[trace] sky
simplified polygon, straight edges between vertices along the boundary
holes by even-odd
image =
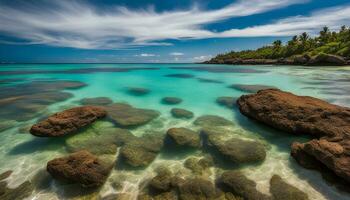
[[[293,36],[307,31],[310,35],[316,35],[322,27],[327,26],[332,30],[337,30],[342,25],[350,26],[350,0],[345,0],[0,0],[0,63],[174,63],[202,62],[220,53],[250,49],[254,49],[269,44],[278,39],[285,42]]]

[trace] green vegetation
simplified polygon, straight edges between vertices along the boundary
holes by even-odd
[[[305,32],[300,35],[294,37],[284,45],[283,45],[281,40],[274,41],[271,45],[260,48],[256,50],[248,50],[237,52],[233,51],[226,54],[221,54],[209,61],[209,63],[224,63],[229,60],[240,59],[244,60],[249,59],[275,59],[292,58],[298,55],[301,55],[310,57],[322,54],[330,54],[340,56],[346,58],[350,58],[350,28],[343,25],[338,32],[331,32],[328,27],[325,27],[319,32],[319,36],[315,37],[311,37]]]

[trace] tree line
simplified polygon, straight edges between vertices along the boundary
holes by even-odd
[[[292,57],[298,55],[306,55],[313,56],[317,55],[321,53],[331,54],[341,56],[346,58],[350,58],[350,28],[346,26],[342,26],[338,31],[331,31],[328,27],[324,27],[319,33],[319,35],[315,37],[311,37],[307,32],[295,36],[284,45],[281,40],[276,40],[270,45],[259,48],[255,50],[246,50],[237,52],[233,51],[225,54],[221,54],[211,60],[214,61],[222,61],[230,59],[276,59],[287,58]]]

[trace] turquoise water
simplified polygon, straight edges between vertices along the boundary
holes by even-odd
[[[80,105],[79,100],[88,97],[107,97],[116,102],[125,102],[137,107],[157,110],[162,114],[159,118],[147,125],[131,130],[134,135],[141,136],[146,130],[153,130],[164,132],[169,128],[182,126],[196,129],[192,124],[193,120],[185,120],[175,119],[169,114],[172,107],[184,108],[193,112],[196,117],[207,114],[219,115],[235,122],[234,130],[239,131],[242,138],[252,138],[266,144],[268,150],[266,160],[259,166],[247,166],[242,169],[248,177],[257,182],[258,190],[269,194],[269,180],[273,174],[278,174],[289,183],[308,193],[310,199],[350,199],[349,194],[341,192],[331,185],[324,181],[318,172],[304,169],[296,164],[289,156],[290,144],[294,141],[304,141],[304,138],[288,135],[257,124],[243,117],[236,108],[230,109],[221,106],[216,103],[216,98],[223,96],[240,97],[245,92],[235,89],[229,88],[230,84],[253,84],[273,86],[300,95],[308,95],[323,99],[331,103],[350,107],[350,68],[318,67],[310,68],[294,66],[232,66],[192,64],[63,64],[37,65],[0,65],[0,92],[9,87],[15,86],[20,87],[33,81],[79,81],[88,85],[79,89],[65,90],[74,96],[64,101],[55,103],[40,110],[43,114],[24,121],[11,121],[11,126],[0,133],[0,173],[10,169],[14,171],[7,181],[10,187],[15,187],[27,180],[33,180],[39,172],[45,169],[47,161],[66,154],[64,144],[41,138],[36,138],[29,134],[19,132],[19,128],[29,126],[41,117],[72,107]],[[139,171],[114,169],[110,177],[99,193],[103,196],[115,193],[131,193],[132,198],[136,198],[139,184],[155,175],[153,169],[160,165],[165,164],[185,174],[190,172],[183,167],[183,161],[187,158],[182,156],[175,156],[170,159],[161,155],[146,169]],[[69,197],[62,195],[65,188],[54,181],[49,179],[46,189],[36,188],[30,199],[65,199]],[[172,96],[184,99],[181,104],[174,106],[165,105],[161,103],[161,99],[167,96]],[[127,92],[128,87],[138,87],[150,89],[150,93],[143,96],[135,96]],[[169,74],[191,74],[192,78],[184,78],[168,77]],[[210,178],[214,179],[218,169],[213,168]],[[116,179],[121,180],[120,187],[113,187]],[[216,82],[201,82],[203,78],[218,81]],[[2,106],[0,111],[5,112],[10,108]]]

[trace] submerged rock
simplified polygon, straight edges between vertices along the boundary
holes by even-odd
[[[170,142],[176,144],[174,145],[186,147],[196,148],[200,147],[200,138],[198,133],[189,129],[185,128],[172,128],[167,131],[167,137],[170,141]]]
[[[29,132],[33,135],[41,137],[56,137],[65,135],[77,132],[80,129],[89,125],[95,121],[106,116],[106,112],[103,108],[99,107],[91,106],[85,106],[81,107],[78,107],[70,109],[57,113],[42,121],[32,126]]]
[[[260,90],[273,89],[277,87],[265,85],[256,85],[240,84],[234,84],[229,87],[243,92],[251,93],[255,93],[259,91]]]
[[[249,163],[261,162],[261,161],[265,160],[266,154],[265,148],[264,148],[263,144],[259,143],[260,142],[244,140],[236,138],[233,138],[223,142],[217,142],[214,145],[218,151],[219,152],[226,158],[227,158],[233,162],[238,164]]]
[[[33,192],[34,188],[31,182],[30,181],[26,181],[15,188],[14,189],[10,188],[7,187],[7,183],[3,181],[1,182],[0,183],[0,199],[3,200],[21,200],[26,198],[30,196]]]
[[[113,164],[101,160],[92,154],[87,151],[83,150],[78,152],[73,153],[66,157],[57,158],[52,160],[47,163],[47,171],[51,174],[53,178],[74,183],[78,183],[84,187],[98,187],[103,185],[108,176],[110,171],[113,167]]]
[[[1,174],[0,175],[0,181],[1,181],[9,177],[13,172],[12,170],[7,170],[9,171],[6,171]]]
[[[271,178],[270,183],[270,191],[274,198],[274,200],[307,200],[309,199],[307,194],[304,192],[287,183],[283,180],[282,180],[280,176],[276,175],[275,175]]]
[[[233,122],[226,119],[222,117],[214,115],[205,115],[198,117],[194,122],[194,124],[200,126],[205,127],[222,126],[231,126],[235,124]]]
[[[82,132],[79,134],[74,135],[66,140],[66,144],[68,152],[74,152],[82,150],[87,150],[95,155],[112,154],[114,155],[117,151],[117,147],[123,145],[127,142],[133,140],[135,137],[127,130],[111,127],[95,126],[95,125]]]
[[[70,89],[78,89],[82,87],[86,86],[86,84],[80,82],[72,81],[64,81],[56,80],[54,81],[35,81],[27,83],[23,83],[13,86],[3,87],[0,92],[0,106],[4,108],[0,114],[0,118],[19,121],[25,121],[30,120],[39,116],[43,113],[48,106],[54,103],[58,102],[63,101],[73,96],[72,94],[67,92],[63,92],[63,90]]]
[[[150,93],[150,90],[145,88],[134,87],[130,87],[129,89],[128,87],[128,93],[136,96],[142,96],[147,94]]]
[[[237,99],[238,98],[230,97],[218,97],[216,100],[216,102],[220,105],[224,106],[228,108],[233,108],[235,106]]]
[[[120,159],[125,162],[129,165],[133,167],[145,167],[149,165],[155,159],[157,155],[160,151],[163,146],[163,144],[164,136],[159,134],[148,134],[141,137],[140,138],[136,137],[133,140],[126,142],[126,144],[121,148],[120,153]]]
[[[109,117],[119,126],[122,127],[135,127],[140,126],[146,124],[156,118],[160,115],[160,113],[154,110],[147,109],[143,109],[135,108],[127,104],[121,103],[116,103],[105,107],[108,112]]]
[[[189,169],[196,175],[201,175],[205,174],[210,175],[210,173],[209,168],[213,166],[214,164],[214,162],[211,156],[207,156],[202,158],[191,157],[185,160],[187,161],[184,162],[184,166]]]
[[[243,197],[246,200],[268,200],[272,199],[272,198],[260,192],[256,189],[256,183],[253,181],[247,178],[242,172],[238,171],[226,171],[228,172],[224,172],[218,180],[218,182],[223,189],[223,190],[231,192],[236,195]]]
[[[219,191],[216,188],[212,182],[208,180],[201,178],[196,178],[192,179],[189,179],[185,180],[185,182],[179,185],[179,195],[180,199],[185,200],[204,199],[202,200],[209,199],[219,199],[223,194]]]
[[[171,113],[173,117],[178,118],[189,119],[194,117],[194,116],[193,112],[189,111],[185,109],[176,108],[172,108],[174,109],[171,109]]]
[[[180,104],[182,101],[182,99],[175,97],[165,97],[160,101],[164,104],[169,105],[173,105]]]
[[[100,106],[112,104],[113,102],[110,98],[106,97],[97,97],[95,98],[84,98],[80,100],[80,103],[83,105],[91,105]]]
[[[166,168],[158,170],[158,175],[151,179],[151,180],[149,184],[149,187],[153,190],[157,192],[166,192],[171,190],[172,184],[171,186],[172,178],[172,173]]]

